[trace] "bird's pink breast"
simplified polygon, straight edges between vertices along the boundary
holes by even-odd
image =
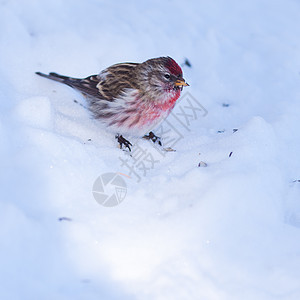
[[[164,98],[159,101],[155,101],[147,99],[141,99],[138,94],[131,101],[127,103],[128,108],[115,116],[114,122],[109,124],[116,132],[120,133],[129,134],[137,136],[142,136],[148,133],[158,125],[162,121],[167,117],[174,107],[176,102],[180,95],[180,90],[169,92]]]
[[[139,110],[142,115],[141,122],[142,126],[146,124],[153,123],[151,122],[156,123],[156,121],[161,119],[167,117],[168,115],[174,107],[176,102],[178,99],[180,95],[180,91],[176,91],[172,96],[166,100],[163,100],[157,103],[151,105],[151,104],[147,103],[139,107]]]

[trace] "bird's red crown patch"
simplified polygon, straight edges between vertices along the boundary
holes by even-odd
[[[166,66],[173,75],[178,76],[178,75],[182,75],[182,71],[181,67],[177,64],[175,60],[174,61],[171,57],[167,57],[167,59]]]

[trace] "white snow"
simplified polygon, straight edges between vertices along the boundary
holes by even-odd
[[[195,1],[142,1],[0,0],[0,183],[0,299],[172,299],[239,300],[300,299],[300,141],[300,2],[295,0]],[[208,113],[200,110],[188,126],[179,123],[174,113],[193,113],[188,107],[188,97],[183,98],[165,124],[174,127],[171,136],[179,139],[175,146],[165,135],[165,147],[171,146],[177,151],[159,152],[149,141],[134,141],[133,158],[118,148],[114,136],[92,120],[86,110],[73,101],[85,104],[84,98],[69,87],[37,76],[34,71],[55,72],[76,77],[82,77],[98,73],[111,64],[128,61],[141,62],[147,59],[168,55],[182,64],[187,57],[193,67],[183,66],[184,76],[191,87],[185,88]],[[92,194],[93,184],[100,175],[119,172],[127,185],[127,193],[123,202],[114,208],[98,205]],[[145,174],[136,160],[141,150],[158,161]],[[135,169],[141,180],[123,164],[122,160]]]

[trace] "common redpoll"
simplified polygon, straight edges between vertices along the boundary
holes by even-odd
[[[118,135],[116,137],[122,148],[122,143],[130,150],[131,143],[122,136],[126,134],[133,136],[144,136],[156,142],[157,138],[152,132],[145,136],[148,133],[167,117],[174,107],[184,86],[188,86],[183,77],[182,70],[178,64],[170,57],[161,57],[148,60],[142,63],[121,63],[113,65],[104,70],[97,75],[93,75],[82,79],[64,76],[54,73],[44,74],[36,71],[36,74],[65,84],[81,92],[87,99],[88,108],[96,119],[100,121]]]

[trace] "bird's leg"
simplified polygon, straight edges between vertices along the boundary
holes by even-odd
[[[128,148],[130,152],[131,150],[130,146],[132,146],[132,144],[121,135],[117,134],[115,137],[119,143],[121,150],[124,144],[125,148]]]
[[[151,131],[148,135],[144,135],[143,138],[148,140],[152,140],[154,144],[155,143],[157,142],[161,147],[162,145],[162,144],[160,140],[161,138],[157,136]]]

